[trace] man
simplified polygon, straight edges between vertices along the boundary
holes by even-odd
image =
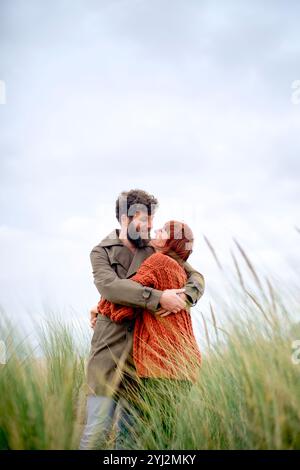
[[[130,280],[145,259],[155,252],[149,244],[154,214],[159,202],[156,198],[144,191],[136,189],[121,193],[116,202],[116,216],[122,228],[113,231],[96,246],[92,250],[90,254],[93,271],[94,283],[102,297],[114,303],[146,309],[156,315],[167,315],[195,305],[204,292],[204,277],[186,262],[184,266],[189,280],[183,289],[172,289],[161,291],[140,284]],[[87,398],[86,421],[79,449],[93,449],[103,445],[109,433],[118,402],[120,409],[116,441],[116,448],[122,448],[122,433],[126,433],[133,421],[126,397],[126,390],[135,383],[134,376],[134,365],[132,355],[134,319],[118,324],[103,315],[98,315],[94,330],[90,355],[87,367]]]

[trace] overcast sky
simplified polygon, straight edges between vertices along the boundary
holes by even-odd
[[[27,305],[37,317],[41,312],[40,301],[59,309],[72,307],[77,318],[85,318],[89,308],[98,301],[99,295],[93,283],[89,254],[92,248],[117,225],[114,213],[115,199],[122,190],[142,188],[155,195],[161,203],[155,221],[155,229],[172,217],[188,222],[195,234],[195,250],[190,261],[205,277],[208,291],[202,305],[213,299],[213,292],[224,288],[203,237],[207,236],[215,247],[221,259],[227,260],[235,237],[253,260],[264,269],[290,282],[300,273],[299,235],[294,227],[299,226],[300,160],[300,105],[293,89],[300,77],[300,5],[298,1],[128,0],[92,0],[34,1],[0,0],[0,78],[5,84],[5,103],[0,104],[0,240],[1,274],[0,300],[11,315],[19,317]]]

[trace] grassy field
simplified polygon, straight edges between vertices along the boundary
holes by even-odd
[[[143,449],[300,449],[300,356],[294,348],[296,339],[300,340],[300,330],[299,326],[300,310],[297,295],[281,284],[277,285],[259,275],[242,248],[238,246],[240,260],[233,256],[233,270],[235,274],[230,305],[218,301],[217,310],[223,312],[224,319],[221,324],[212,305],[205,313],[198,306],[196,311],[202,319],[202,328],[205,341],[202,365],[199,371],[197,382],[187,394],[174,388],[165,391],[169,399],[163,400],[157,390],[145,389],[140,399],[142,405],[148,412],[137,422],[135,447]],[[83,332],[81,338],[74,334],[74,327],[56,318],[44,323],[44,327],[39,329],[39,356],[8,318],[8,312],[1,312],[1,339],[7,347],[7,363],[0,366],[0,449],[77,449],[84,408],[84,382],[86,353],[82,353],[78,344],[87,340],[88,332]],[[210,247],[220,269],[221,265],[214,250]]]

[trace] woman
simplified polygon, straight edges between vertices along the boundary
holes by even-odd
[[[169,314],[165,316],[157,316],[146,309],[134,308],[112,303],[102,298],[97,305],[97,313],[108,316],[115,322],[121,322],[125,320],[136,318],[134,330],[133,349],[133,358],[137,375],[145,385],[154,387],[157,391],[157,383],[161,384],[165,382],[174,384],[183,386],[187,391],[196,380],[198,369],[201,363],[201,354],[197,345],[192,328],[191,317],[188,309],[184,309],[179,312]],[[162,229],[156,231],[156,238],[150,242],[155,249],[155,253],[146,259],[131,279],[146,286],[161,290],[181,288],[185,285],[187,278],[182,262],[187,260],[192,251],[193,237],[191,229],[184,223],[170,220]]]

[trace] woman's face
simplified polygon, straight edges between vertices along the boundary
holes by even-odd
[[[155,231],[155,237],[156,238],[152,239],[152,245],[156,248],[161,248],[165,246],[166,240],[169,238],[168,233],[165,229],[164,226],[163,228],[157,229]]]

